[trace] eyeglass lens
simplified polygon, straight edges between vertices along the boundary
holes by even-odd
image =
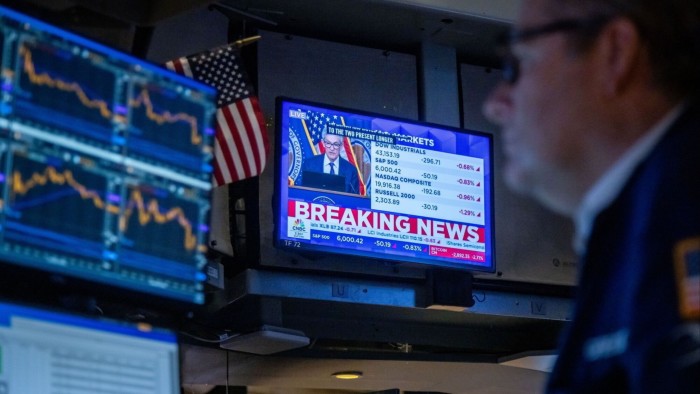
[[[506,54],[502,59],[502,63],[503,79],[510,84],[517,82],[519,75],[519,60],[511,53],[509,49],[513,44],[546,35],[563,32],[584,31],[593,34],[599,31],[613,16],[609,15],[597,15],[583,19],[566,19],[558,20],[539,26],[527,29],[517,30],[513,30],[501,40],[507,49]]]
[[[328,147],[340,148],[342,144],[337,142],[335,143],[334,143],[324,140],[324,144]]]

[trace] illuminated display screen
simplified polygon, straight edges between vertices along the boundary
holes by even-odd
[[[211,126],[215,109],[215,90],[163,69],[0,6],[0,35],[2,79],[0,106],[0,259],[4,263],[78,278],[90,282],[137,291],[187,303],[200,304],[204,302],[203,284],[210,204],[213,132]]]
[[[286,98],[277,98],[277,147],[275,235],[276,245],[284,249],[365,256],[386,260],[490,272],[495,270],[493,237],[492,164],[492,137],[482,133],[401,119]]]
[[[148,325],[92,317],[16,304],[0,302],[0,390],[4,393],[108,393],[163,394],[179,393],[179,348],[174,331]]]

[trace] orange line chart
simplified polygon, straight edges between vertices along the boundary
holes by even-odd
[[[167,123],[171,124],[181,122],[188,124],[190,129],[190,142],[194,145],[199,145],[202,141],[202,137],[199,132],[199,128],[197,118],[189,114],[183,113],[172,113],[168,111],[157,113],[154,108],[150,95],[146,89],[142,89],[140,94],[136,98],[129,101],[129,105],[133,108],[138,108],[143,106],[145,110],[148,119],[160,125]]]
[[[129,199],[119,221],[120,230],[124,232],[128,231],[128,224],[132,215],[136,212],[139,225],[145,226],[152,222],[158,224],[167,224],[175,221],[184,231],[183,245],[186,250],[194,250],[197,246],[197,239],[193,232],[192,226],[181,207],[174,207],[161,213],[160,204],[156,199],[151,199],[146,203],[141,192],[135,189],[130,194]],[[113,214],[120,214],[119,206],[105,203],[99,194],[83,185],[74,178],[71,170],[58,171],[55,167],[49,166],[42,172],[34,172],[27,178],[23,178],[21,171],[14,171],[12,179],[12,192],[16,195],[25,195],[33,189],[51,184],[58,185],[65,185],[73,189],[85,200],[90,200],[95,207]]]
[[[26,74],[31,84],[48,87],[66,92],[73,93],[78,99],[82,105],[88,108],[98,110],[101,116],[108,119],[112,117],[112,112],[108,105],[105,101],[97,99],[91,99],[79,83],[75,82],[67,81],[53,77],[46,72],[38,73],[34,64],[31,51],[25,46],[20,47],[20,54],[23,58],[23,70]]]
[[[183,245],[186,250],[190,251],[195,249],[197,245],[197,238],[193,233],[192,224],[187,218],[181,207],[174,207],[162,213],[158,201],[152,198],[147,204],[144,200],[142,193],[138,190],[134,189],[130,194],[129,201],[125,210],[120,218],[120,230],[124,232],[128,231],[128,224],[130,219],[136,210],[139,225],[145,226],[152,222],[159,224],[166,224],[175,221],[184,229],[184,240]]]
[[[66,170],[59,172],[53,166],[49,166],[42,172],[35,172],[28,179],[23,179],[21,171],[14,171],[12,179],[12,191],[13,195],[25,195],[32,189],[50,184],[61,185],[66,185],[76,190],[82,199],[91,200],[94,206],[99,209],[106,210],[110,213],[119,214],[119,207],[111,204],[106,204],[102,198],[94,191],[90,190],[86,187],[75,180],[72,171]]]

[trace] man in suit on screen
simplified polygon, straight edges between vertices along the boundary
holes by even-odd
[[[325,146],[325,153],[305,159],[302,168],[305,175],[304,178],[310,178],[309,173],[316,173],[339,176],[344,178],[344,185],[339,190],[334,187],[326,187],[318,185],[311,185],[310,179],[302,179],[303,185],[307,186],[327,188],[333,190],[359,194],[359,180],[357,170],[349,161],[340,157],[340,152],[343,147],[342,136],[324,133],[321,143]],[[333,177],[324,177],[328,179]]]

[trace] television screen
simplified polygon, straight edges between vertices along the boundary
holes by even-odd
[[[289,98],[277,98],[276,131],[275,221],[274,238],[276,247],[303,252],[316,252],[363,256],[382,260],[490,272],[495,272],[493,233],[492,137],[484,133],[408,120]]]
[[[2,86],[0,102],[0,263],[15,269],[19,267],[97,284],[98,293],[104,289],[126,289],[188,304],[202,304],[204,300],[203,286],[211,186],[212,130],[215,90],[164,69],[5,8],[0,8],[0,62],[2,69]]]

